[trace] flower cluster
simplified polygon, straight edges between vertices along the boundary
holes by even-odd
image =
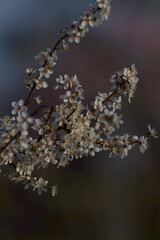
[[[90,27],[99,26],[102,22],[103,20],[107,20],[110,12],[110,5],[108,1],[109,0],[97,0],[98,4],[99,5],[91,6],[91,7],[89,11],[84,12],[84,15],[79,18],[79,20],[75,20],[70,27],[67,32],[69,36],[69,41],[70,43],[74,42],[78,43],[80,42],[80,38],[84,37],[87,31],[88,33],[89,29],[89,25]]]
[[[122,158],[126,157],[129,151],[136,145],[140,147],[140,152],[144,153],[148,146],[148,140],[149,136],[157,137],[155,130],[148,126],[148,130],[145,136],[131,136],[127,134],[120,136],[114,132],[123,124],[122,115],[117,112],[122,109],[122,96],[127,96],[129,103],[134,94],[138,80],[136,68],[134,64],[130,67],[116,73],[110,77],[111,88],[109,94],[99,92],[90,106],[84,104],[83,89],[76,75],[71,77],[66,74],[63,76],[59,75],[56,79],[55,90],[64,89],[64,94],[60,96],[61,102],[60,104],[45,109],[41,117],[34,118],[39,109],[43,107],[40,95],[33,97],[33,93],[42,88],[47,88],[49,79],[53,73],[53,69],[58,61],[57,52],[60,49],[66,50],[67,46],[65,39],[68,39],[69,43],[75,42],[79,43],[81,37],[84,37],[89,28],[100,25],[103,20],[107,20],[110,12],[110,5],[108,0],[97,0],[97,5],[91,6],[90,10],[85,12],[78,20],[74,21],[70,28],[66,28],[66,30],[61,32],[62,36],[55,45],[52,50],[48,49],[39,53],[35,58],[40,63],[40,68],[36,69],[28,68],[26,71],[28,78],[25,82],[26,88],[30,89],[26,102],[22,99],[17,102],[12,102],[11,116],[3,116],[0,120],[0,165],[3,169],[7,165],[9,169],[8,174],[9,179],[15,182],[21,182],[25,185],[25,189],[31,187],[40,194],[49,190],[52,192],[52,196],[55,196],[57,192],[57,186],[49,186],[48,181],[34,176],[34,170],[40,167],[45,168],[52,164],[58,167],[65,166],[74,159],[89,155],[93,156],[98,152],[104,150],[108,150],[111,156],[118,156]],[[39,106],[31,115],[29,112],[29,105],[33,98]]]

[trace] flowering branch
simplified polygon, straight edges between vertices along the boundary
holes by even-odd
[[[53,53],[54,52],[60,43],[67,37],[68,37],[68,34],[65,34],[65,35],[61,37],[55,45],[50,53],[49,54],[51,58]],[[29,101],[34,90],[36,86],[36,82],[35,81],[30,92],[29,93],[29,94],[26,100],[24,105],[26,105],[24,106],[28,105]],[[46,58],[43,65],[43,68],[46,66],[48,62]],[[31,72],[31,70],[29,73],[30,76]],[[40,77],[39,75],[38,78]]]
[[[57,186],[48,186],[48,182],[41,177],[38,179],[34,175],[34,169],[39,167],[46,168],[51,164],[65,167],[71,160],[79,158],[89,155],[94,156],[96,152],[106,150],[110,152],[110,156],[118,156],[122,158],[127,157],[128,151],[138,144],[140,148],[140,152],[144,153],[148,146],[148,139],[150,136],[157,137],[154,129],[148,126],[148,130],[145,136],[130,136],[128,133],[121,136],[113,134],[123,123],[122,116],[117,113],[122,107],[122,97],[127,96],[129,104],[135,92],[138,81],[137,72],[135,65],[123,69],[110,77],[111,88],[109,94],[99,92],[90,106],[85,106],[83,102],[84,97],[82,87],[76,75],[70,77],[66,74],[56,78],[55,91],[62,87],[64,90],[64,94],[60,96],[61,104],[46,109],[40,118],[35,118],[35,116],[41,108],[46,106],[41,104],[30,116],[28,109],[33,92],[37,92],[39,89],[48,87],[48,80],[53,73],[53,69],[58,61],[57,52],[60,49],[66,50],[68,46],[66,40],[70,43],[74,42],[79,43],[81,38],[89,31],[89,27],[99,26],[105,20],[107,20],[110,12],[110,4],[108,0],[96,0],[97,4],[94,5],[77,20],[74,21],[70,27],[61,32],[61,37],[57,42],[52,49],[48,49],[39,53],[35,58],[39,62],[40,66],[39,70],[30,68],[26,69],[28,78],[25,82],[25,86],[30,90],[26,102],[22,99],[17,102],[12,102],[12,107],[11,116],[3,116],[0,120],[0,166],[13,166],[8,173],[9,179],[15,182],[21,182],[25,184],[25,189],[31,187],[40,194],[44,191],[51,190],[53,197],[57,192]],[[34,101],[39,105],[42,101],[40,95],[34,97]],[[32,131],[37,132],[38,138],[32,138]]]

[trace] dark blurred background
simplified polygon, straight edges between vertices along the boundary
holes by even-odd
[[[0,176],[0,240],[52,240],[86,240],[90,239],[97,240],[103,239],[108,240],[156,240],[160,238],[160,156],[159,139],[151,139],[149,149],[142,155],[137,148],[133,149],[125,159],[114,158],[110,159],[108,153],[99,153],[93,158],[89,157],[73,161],[67,167],[58,169],[51,167],[41,173],[44,178],[48,179],[50,184],[58,184],[59,194],[53,199],[49,192],[40,196],[30,190],[24,192],[23,185],[9,182],[6,177]],[[129,67],[132,63],[136,63],[140,79],[135,97],[129,105],[125,99],[122,112],[125,123],[118,133],[125,133],[141,135],[145,134],[148,122],[160,132],[159,122],[160,118],[160,93],[160,0],[133,0],[113,0],[111,14],[109,20],[99,27],[92,29],[80,43],[70,45],[69,51],[59,53],[59,60],[50,83],[50,88],[42,92],[43,99],[50,105],[58,102],[59,92],[52,91],[57,75],[66,73],[70,75],[77,74],[84,88],[86,104],[93,100],[98,91],[109,91],[108,79],[112,73],[125,67]],[[24,87],[25,71],[27,67],[38,67],[33,57],[47,47],[52,47],[59,37],[59,30],[68,25],[84,11],[89,7],[90,0],[26,0],[0,0],[0,70],[1,76],[0,81],[1,85],[0,92],[0,114],[9,114],[11,110],[11,102],[26,98],[27,92]]]

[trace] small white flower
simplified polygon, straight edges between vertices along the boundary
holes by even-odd
[[[53,141],[50,139],[46,139],[48,138],[42,140],[42,149],[43,149],[45,154],[47,154],[52,147],[53,145]]]
[[[48,53],[48,51],[44,52],[45,51],[41,51],[36,57],[35,55],[35,60],[38,60],[40,65],[43,65],[45,60],[46,60]]]
[[[33,117],[29,117],[28,113],[23,111],[18,117],[17,115],[17,120],[20,125],[22,128],[22,129],[26,130],[24,129],[28,129],[29,125],[30,124],[34,122],[34,118]]]
[[[75,89],[76,93],[75,91],[76,99],[77,101],[78,99],[78,98],[82,100],[84,99],[83,93],[83,89],[81,87],[80,90],[77,86]]]
[[[34,100],[38,103],[36,104],[40,104],[42,101],[41,96],[36,96],[38,97],[34,97]]]
[[[58,79],[57,77],[56,80],[57,84],[56,85],[54,88],[55,89],[62,88],[60,87],[64,86],[64,89],[66,84],[66,89],[68,89],[69,85],[69,77],[66,73],[64,76],[65,77],[63,77],[59,75]]]
[[[100,98],[97,96],[94,103],[94,107],[95,111],[97,109],[101,110],[99,111],[102,112],[104,108],[104,106]]]
[[[47,48],[48,53],[47,60],[49,64],[53,67],[55,66],[57,61],[58,61],[57,52],[56,50],[52,52],[53,51],[49,48]]]
[[[48,79],[49,77],[50,79],[50,76],[53,72],[53,70],[49,69],[46,67],[41,67],[43,68],[39,68],[40,75],[43,76]]]
[[[137,137],[136,135],[132,137],[133,142],[137,142],[138,140],[138,135]]]
[[[38,79],[34,79],[34,80],[36,84],[36,89],[38,90],[42,88],[47,88],[48,86],[47,82],[42,79],[42,75],[40,75]]]
[[[106,8],[108,5],[108,0],[96,0],[99,4],[97,5],[101,8]]]
[[[64,50],[68,50],[68,45],[65,41],[64,39],[62,42],[62,49]]]
[[[69,41],[70,43],[75,42],[76,43],[80,43],[80,40],[81,34],[78,29],[75,29],[71,30],[69,33],[68,31],[69,37]]]
[[[22,111],[26,111],[27,109],[26,105],[25,107],[24,104],[24,100],[19,100],[18,102],[14,102],[16,101],[12,102],[12,107],[15,109],[12,110],[12,114],[14,114],[14,115],[18,113],[19,116]]]
[[[102,8],[101,15],[102,20],[108,20],[108,19],[110,12],[110,6],[105,6],[107,7]]]
[[[92,27],[94,27],[95,24],[94,17],[93,17],[91,12],[90,11],[86,11],[88,12],[85,12],[84,16],[82,18],[81,23],[79,27],[80,29],[84,29],[88,24]]]
[[[140,152],[144,153],[146,151],[148,147],[147,138],[143,136],[142,135],[139,139],[140,148]]]
[[[38,131],[39,135],[43,135],[44,132],[48,129],[49,129],[49,126],[44,124],[44,121],[43,123],[41,119],[36,119],[34,123],[34,126],[32,126],[32,130],[33,129],[36,131]]]
[[[157,138],[159,137],[155,134],[157,134],[155,129],[151,128],[150,123],[148,126],[149,134],[155,138]]]
[[[77,77],[75,74],[73,77],[69,77],[66,73],[64,76],[65,77],[63,77],[59,75],[58,79],[57,77],[56,80],[57,84],[56,85],[54,88],[55,89],[61,88],[63,85],[63,87],[65,90],[70,89],[74,86],[81,87],[81,85],[80,85]]]
[[[1,156],[2,159],[1,160],[3,164],[8,165],[10,162],[10,165],[13,161],[14,156],[13,152],[12,152],[8,150],[6,150],[6,152],[5,150]]]
[[[71,92],[69,91],[67,91],[65,95],[61,95],[60,98],[63,99],[64,102],[67,103],[72,102],[71,96]]]
[[[103,111],[105,107],[104,103],[106,98],[107,98],[107,94],[106,93],[102,93],[98,92],[98,97],[97,95],[94,103],[94,109],[99,109],[101,113]]]
[[[43,194],[42,193],[42,191],[47,192],[47,189],[48,181],[45,181],[41,176],[38,181],[36,181],[34,189],[33,187],[33,192],[36,188],[37,190],[39,195]]]
[[[26,88],[31,89],[33,85],[33,80],[31,79],[26,79],[28,80],[24,80],[24,81]]]
[[[27,67],[26,72],[28,76],[32,76],[36,71],[35,69],[33,70],[32,68],[28,68]]]
[[[122,98],[120,97],[122,96],[118,97],[118,99],[116,99],[113,103],[113,111],[115,111],[117,109],[121,109],[122,105],[121,104]]]
[[[21,176],[24,175],[28,175],[29,179],[31,178],[29,177],[32,173],[34,169],[34,166],[32,165],[26,165],[20,162],[17,164],[16,170]]]

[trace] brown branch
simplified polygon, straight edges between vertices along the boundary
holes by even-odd
[[[41,106],[40,106],[30,115],[31,117],[35,115],[39,112],[40,109],[47,107],[47,105],[43,105]]]
[[[50,112],[47,118],[46,119],[45,124],[47,124],[52,114],[54,108],[52,107],[51,106]],[[38,142],[42,139],[43,135],[41,135],[40,137],[39,135]]]

